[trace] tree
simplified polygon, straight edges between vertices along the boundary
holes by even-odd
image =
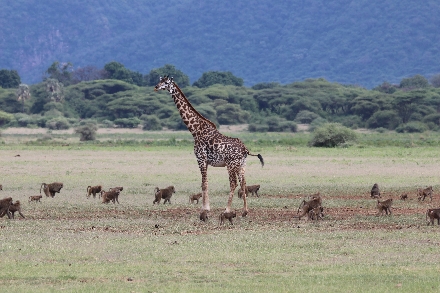
[[[328,123],[319,127],[314,130],[312,139],[309,143],[309,145],[317,147],[335,147],[350,142],[354,142],[358,139],[356,133],[352,130],[337,123]]]
[[[20,85],[21,81],[20,76],[19,76],[17,71],[15,70],[9,70],[4,69],[0,70],[0,87],[7,88],[16,88]]]
[[[96,139],[96,134],[98,127],[96,126],[97,125],[92,123],[88,123],[84,125],[82,125],[80,126],[75,129],[75,133],[80,135],[80,141],[92,141]]]
[[[427,79],[421,75],[419,75],[419,74],[409,78],[404,78],[400,83],[400,88],[425,88],[429,87],[429,83]]]
[[[62,102],[64,99],[64,88],[62,83],[55,79],[51,78],[45,80],[46,90],[51,100],[57,102]]]
[[[398,92],[392,95],[395,96],[393,101],[393,105],[397,111],[403,123],[408,123],[410,116],[415,112],[416,108],[425,97],[424,93],[421,91],[413,91],[405,93]]]
[[[439,88],[440,86],[440,74],[438,74],[434,75],[432,78],[431,76],[430,82],[431,80],[431,85],[436,88]]]
[[[167,64],[163,67],[151,70],[149,74],[145,77],[147,87],[148,86],[155,86],[159,81],[160,77],[167,76],[173,77],[174,82],[181,88],[182,88],[186,87],[190,85],[190,80],[188,76],[181,71],[177,69],[172,65],[168,64]]]
[[[99,69],[93,66],[84,66],[86,67],[79,68],[73,71],[72,74],[72,83],[74,84],[85,81],[90,81],[95,80],[106,79],[107,77],[107,72],[103,69]]]
[[[28,85],[24,84],[20,84],[17,90],[16,91],[17,100],[22,102],[22,111],[24,114],[24,101],[30,99],[31,96]]]
[[[142,86],[143,84],[143,76],[141,73],[132,71],[128,69],[122,64],[118,62],[114,61],[108,63],[104,66],[104,70],[105,70],[109,79],[112,79],[121,80],[131,84],[136,84],[134,85]]]
[[[235,76],[230,72],[211,71],[209,72],[205,72],[200,79],[193,83],[193,86],[198,86],[196,87],[203,88],[208,87],[215,84],[231,85],[238,86],[243,86],[244,82],[242,78],[239,78]]]
[[[44,80],[49,79],[54,79],[61,83],[65,86],[72,84],[72,76],[73,66],[70,62],[64,63],[60,63],[59,61],[55,61],[46,71],[47,76],[44,77]]]

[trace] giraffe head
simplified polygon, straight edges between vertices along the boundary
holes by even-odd
[[[155,86],[154,91],[165,90],[171,92],[171,88],[173,87],[173,77],[170,78],[169,76],[163,76],[165,77],[160,77],[160,79],[159,83]]]

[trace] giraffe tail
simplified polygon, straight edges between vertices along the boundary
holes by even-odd
[[[259,159],[262,166],[263,168],[264,164],[264,160],[263,158],[260,154],[254,155],[256,154],[252,154],[249,152],[248,154],[252,156],[257,156]]]

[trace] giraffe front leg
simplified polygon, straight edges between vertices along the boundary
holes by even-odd
[[[232,204],[233,195],[237,185],[237,175],[236,171],[232,168],[228,168],[229,177],[230,187],[230,192],[227,205],[225,212],[226,213],[230,213]],[[245,198],[245,195],[244,196]]]
[[[201,184],[202,190],[202,207],[200,216],[200,220],[205,221],[209,220],[208,219],[208,212],[210,211],[210,207],[208,191],[207,167],[205,162],[199,162],[199,165],[202,176],[202,186]]]

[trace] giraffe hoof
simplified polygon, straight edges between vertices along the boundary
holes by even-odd
[[[248,211],[244,211],[242,214],[242,217],[246,217],[248,213]]]
[[[200,216],[200,220],[206,222],[208,219],[208,212],[209,211],[205,210],[201,212]]]

